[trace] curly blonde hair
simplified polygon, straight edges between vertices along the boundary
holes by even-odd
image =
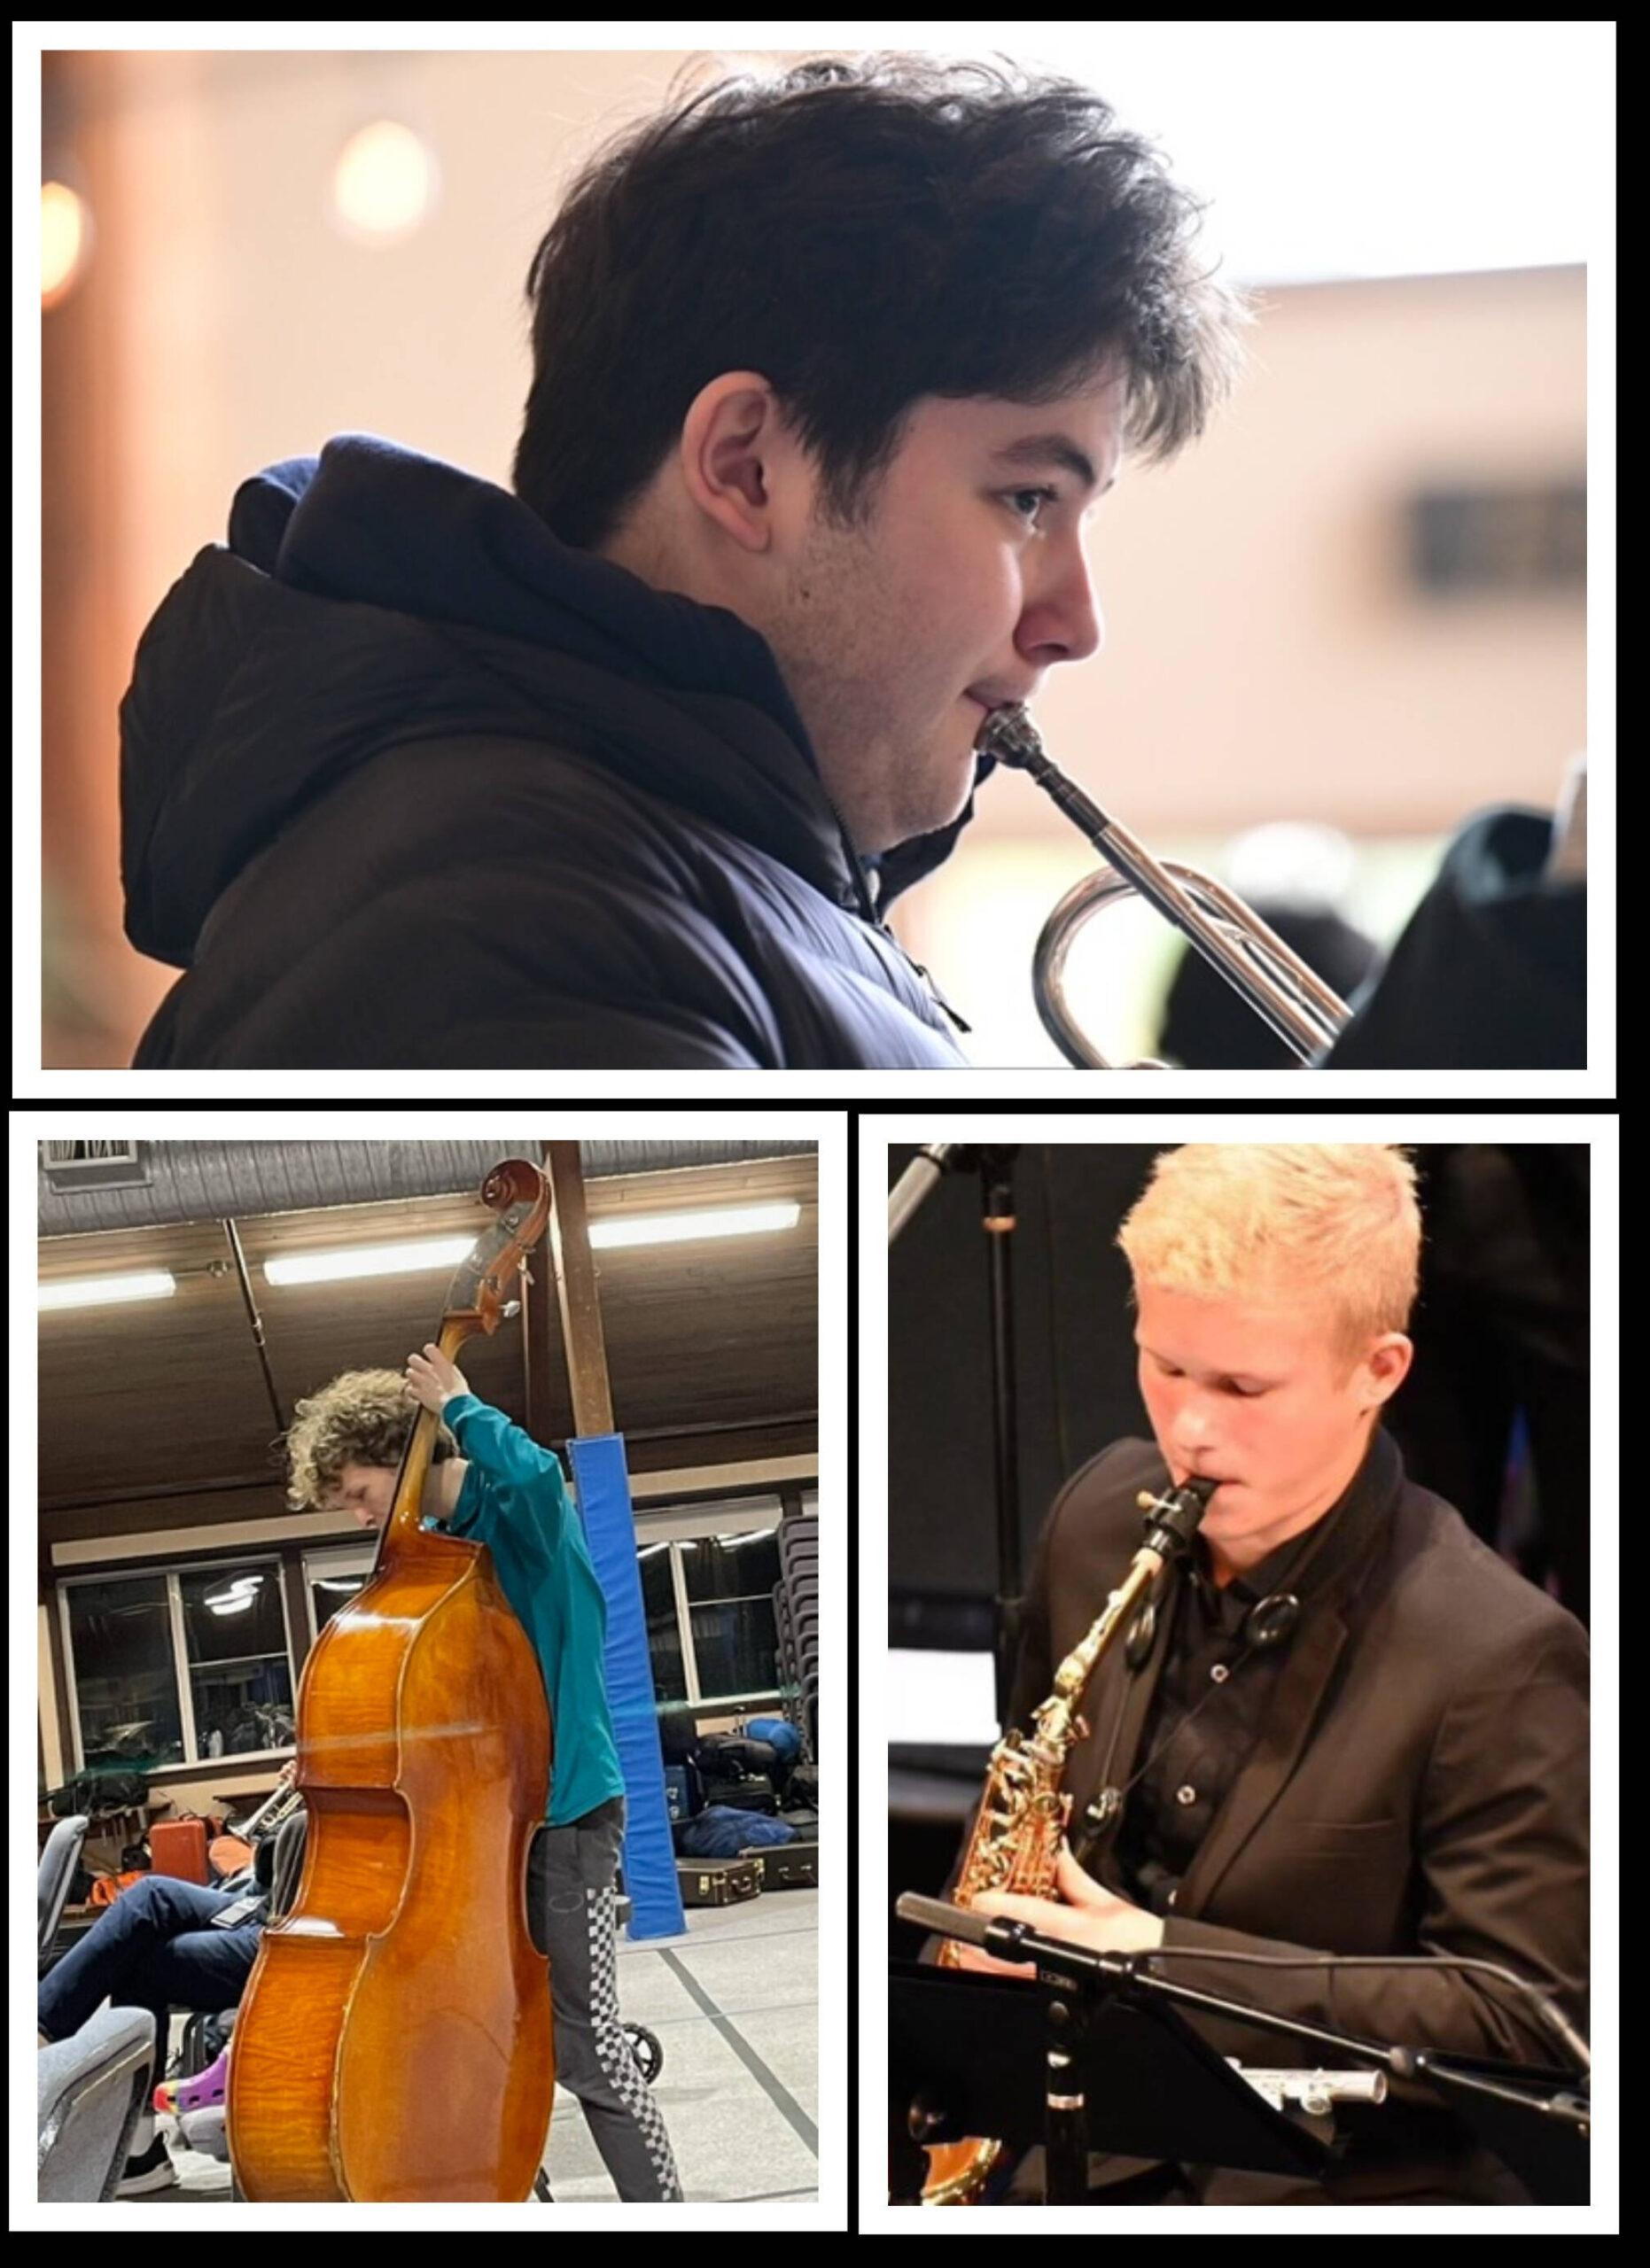
[[[284,1439],[288,1470],[287,1503],[296,1509],[322,1509],[324,1494],[338,1482],[345,1467],[352,1464],[399,1469],[416,1410],[408,1395],[403,1375],[390,1369],[367,1369],[343,1372],[313,1395],[296,1402],[293,1424]],[[456,1452],[456,1442],[448,1427],[438,1423],[432,1461],[440,1462]]]
[[[1186,1146],[1158,1155],[1148,1187],[1126,1218],[1116,1239],[1129,1261],[1134,1280],[1208,1299],[1286,1297],[1296,1304],[1319,1304],[1330,1320],[1336,1354],[1348,1363],[1359,1358],[1372,1336],[1405,1330],[1417,1293],[1421,1230],[1414,1168],[1404,1146],[1380,1145],[1250,1145],[1214,1143]]]

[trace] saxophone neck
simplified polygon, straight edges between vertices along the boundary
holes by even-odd
[[[1119,1625],[1146,1590],[1164,1562],[1156,1551],[1143,1547],[1136,1555],[1117,1588],[1109,1595],[1104,1611],[1076,1648],[1066,1657],[1055,1678],[1055,1696],[1073,1704],[1087,1682],[1098,1659],[1111,1642]]]

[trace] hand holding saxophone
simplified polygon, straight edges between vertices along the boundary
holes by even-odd
[[[1069,1940],[1095,1951],[1127,1953],[1154,1950],[1164,1942],[1164,1920],[1095,1884],[1062,1844],[1058,1857],[1055,1884],[1061,1896],[1055,1899],[1005,1892],[982,1891],[970,1901],[975,1910],[1026,1922],[1039,1933]],[[953,1948],[958,1966],[1029,1977],[1036,1975],[1033,1965],[1002,1963],[975,1947],[958,1945]]]

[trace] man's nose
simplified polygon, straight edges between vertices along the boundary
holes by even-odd
[[[1078,540],[1074,540],[1069,550],[1049,556],[1047,579],[1038,595],[1041,604],[1033,614],[1031,641],[1043,666],[1059,661],[1075,662],[1087,658],[1103,648],[1105,625],[1088,563]]]
[[[1211,1436],[1211,1427],[1206,1411],[1195,1402],[1188,1402],[1182,1404],[1174,1422],[1174,1438],[1189,1447],[1205,1445]]]

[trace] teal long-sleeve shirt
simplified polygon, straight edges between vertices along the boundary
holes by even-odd
[[[605,1603],[593,1566],[580,1516],[568,1496],[561,1463],[494,1408],[469,1393],[451,1397],[440,1413],[469,1464],[447,1531],[486,1544],[506,1596],[537,1652],[552,1719],[553,1759],[547,1821],[563,1826],[624,1791],[604,1682]]]

